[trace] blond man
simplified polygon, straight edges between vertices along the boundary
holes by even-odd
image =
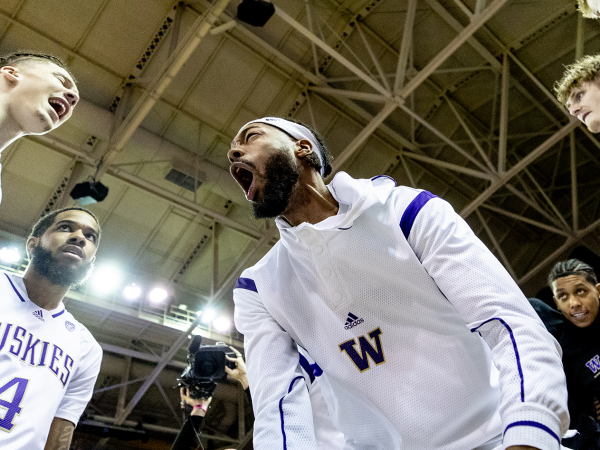
[[[581,58],[571,65],[567,66],[562,78],[555,85],[555,90],[558,100],[568,109],[570,114],[584,123],[590,132],[595,133],[600,132],[600,55],[589,55]]]

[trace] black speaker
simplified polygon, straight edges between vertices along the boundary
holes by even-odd
[[[99,182],[85,182],[76,184],[70,193],[70,195],[74,200],[78,200],[81,205],[85,205],[103,201],[108,194],[108,187]]]
[[[241,21],[251,25],[260,27],[264,26],[275,12],[275,8],[273,4],[264,0],[244,0],[238,5],[237,14],[237,18]]]

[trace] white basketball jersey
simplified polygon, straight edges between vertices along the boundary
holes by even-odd
[[[21,277],[0,272],[0,448],[36,450],[44,448],[53,418],[58,417],[76,424],[91,397],[102,359],[102,350],[89,331],[69,314],[62,303],[57,309],[50,311],[41,308],[29,300]]]

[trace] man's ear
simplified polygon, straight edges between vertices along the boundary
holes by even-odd
[[[313,152],[312,144],[309,140],[303,139],[298,141],[297,140],[296,156],[300,158],[302,158],[306,157],[311,153]]]
[[[598,283],[597,285],[596,283],[596,287],[595,285],[597,291],[599,295],[599,299],[600,297],[600,283]]]
[[[0,75],[6,79],[10,84],[14,84],[18,83],[19,80],[20,82],[20,73],[18,69],[16,67],[12,66],[4,66],[0,68]]]
[[[29,256],[32,254],[33,250],[37,245],[39,241],[39,238],[32,236],[31,236],[27,239],[26,244],[26,250]]]

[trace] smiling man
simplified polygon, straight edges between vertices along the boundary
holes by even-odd
[[[17,139],[25,135],[38,134],[44,134],[58,127],[71,117],[73,110],[79,99],[79,94],[73,78],[62,61],[54,56],[34,53],[14,53],[0,58],[0,152]]]
[[[575,449],[600,449],[600,319],[598,319],[600,288],[595,272],[590,266],[579,260],[572,259],[557,263],[549,274],[548,281],[553,293],[556,306],[566,319],[559,334],[559,342],[563,349],[563,363],[566,375],[569,398],[569,408],[571,416],[571,428],[577,429],[580,435],[572,439],[577,442],[565,444]]]
[[[31,261],[23,277],[5,273],[0,274],[0,419],[0,449],[53,450],[68,450],[74,428],[91,397],[102,359],[102,350],[88,330],[67,312],[62,302],[69,288],[85,281],[92,271],[100,235],[100,228],[96,218],[91,212],[81,208],[67,208],[49,213],[35,224],[25,245]]]
[[[317,446],[309,395],[299,363],[298,346],[304,349],[320,369],[320,385],[333,425],[347,437],[345,448],[356,450],[426,450],[557,449],[568,424],[566,385],[560,361],[560,350],[508,273],[448,203],[427,192],[396,185],[389,176],[358,180],[340,171],[327,186],[323,180],[331,171],[331,158],[321,139],[307,127],[284,119],[268,117],[245,124],[234,138],[228,154],[231,172],[252,204],[256,218],[275,217],[281,239],[258,263],[243,272],[234,289],[236,327],[244,336],[250,386],[255,414],[254,447],[261,450],[290,449],[314,450]],[[500,371],[500,387],[490,385],[491,359]]]
[[[576,117],[583,122],[591,133],[600,133],[600,55],[588,55],[580,59],[574,63],[566,67],[563,77],[556,83],[554,88],[558,99],[562,104],[566,106],[572,116]]]

